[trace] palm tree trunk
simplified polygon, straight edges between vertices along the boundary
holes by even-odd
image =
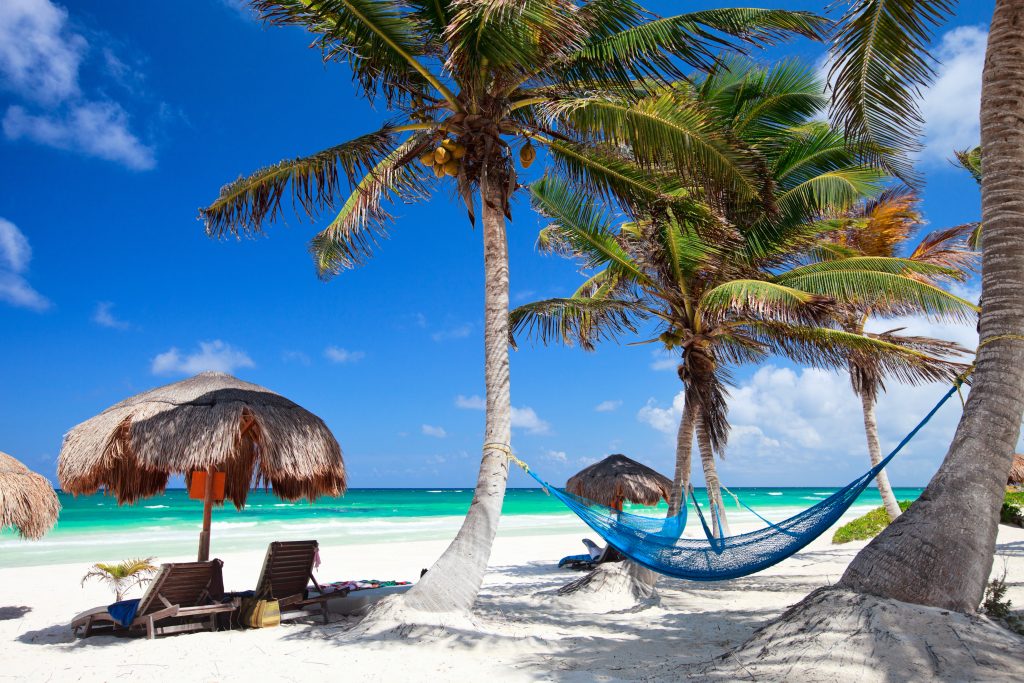
[[[508,476],[508,460],[502,448],[485,447],[471,506],[457,536],[436,563],[406,595],[405,605],[416,610],[435,612],[469,612],[475,601],[487,567],[501,512]],[[486,405],[485,444],[511,444],[510,382],[508,340],[509,275],[507,242],[500,186],[489,181],[485,173],[481,181],[485,279],[485,371]]]
[[[840,581],[839,586],[903,601],[972,613],[979,605],[991,571],[1001,503],[1024,408],[1024,285],[1024,115],[1024,0],[997,0],[991,26],[984,70],[981,109],[982,171],[982,311],[979,324],[980,340],[972,390],[949,450],[940,468],[918,500],[857,556]]]
[[[687,401],[684,405],[677,434],[675,474],[669,502],[668,516],[672,517],[678,513],[685,501],[683,500],[690,483],[691,471],[692,449],[695,431],[693,410]]]
[[[875,410],[875,401],[867,391],[861,391],[860,395],[862,406],[865,430],[870,460],[873,466],[878,465],[882,457],[878,435],[878,431]],[[882,500],[890,521],[894,521],[902,513],[889,481],[886,472],[883,468],[876,476],[876,483]]]
[[[710,506],[714,506],[718,511],[717,519],[713,512],[710,513],[713,532],[716,537],[730,536],[730,529],[722,501],[720,483],[717,474],[710,437],[705,427],[704,422],[699,413],[699,409],[695,408],[695,425],[696,437],[700,454]]]

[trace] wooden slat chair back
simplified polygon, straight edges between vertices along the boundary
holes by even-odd
[[[311,582],[319,591],[319,587],[313,576],[313,567],[318,550],[317,540],[301,541],[273,542],[269,545],[256,590],[256,597],[262,599],[273,599],[290,602],[303,599]]]
[[[323,591],[313,575],[313,570],[318,551],[318,542],[314,540],[298,541],[272,542],[268,548],[255,593],[255,598],[279,600],[283,620],[304,616],[306,613],[299,611],[285,612],[286,608],[304,609],[319,608],[324,622],[328,622],[329,616],[326,604],[327,596],[322,596],[306,600],[307,589],[311,584],[319,592]]]
[[[140,602],[136,617],[143,617],[163,610],[171,606],[186,607],[197,607],[220,601],[223,597],[222,560],[212,560],[205,562],[191,562],[163,564],[147,589]]]

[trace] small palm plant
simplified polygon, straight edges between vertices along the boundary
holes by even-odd
[[[152,563],[154,558],[150,557],[143,559],[131,559],[122,561],[118,563],[95,563],[83,577],[81,583],[83,587],[89,580],[97,580],[108,584],[114,592],[118,602],[122,601],[129,590],[137,586],[142,586],[151,580],[158,567]]]

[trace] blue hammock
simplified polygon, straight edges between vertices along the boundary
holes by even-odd
[[[690,495],[707,540],[679,538],[686,524],[687,506],[683,505],[679,515],[665,518],[655,518],[618,511],[550,485],[523,464],[525,471],[574,512],[592,529],[633,561],[661,574],[696,581],[718,581],[749,575],[776,564],[802,549],[838,521],[875,477],[925,425],[959,388],[959,384],[951,388],[917,426],[877,465],[846,486],[814,506],[779,523],[772,523],[759,516],[770,526],[753,532],[727,537],[715,537],[709,528],[696,498]]]

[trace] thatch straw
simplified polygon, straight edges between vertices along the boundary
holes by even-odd
[[[0,451],[0,530],[9,527],[15,527],[23,539],[37,539],[41,537],[55,525],[61,508],[58,498],[50,482],[44,477],[31,471],[19,461]]]
[[[342,495],[346,488],[346,474],[340,447],[322,419],[272,391],[222,373],[210,372],[139,394],[113,406],[72,429],[65,437],[58,464],[58,477],[63,490],[76,494],[92,494],[101,488],[117,497],[118,503],[128,503],[163,492],[170,475],[215,469],[226,473],[225,496],[241,509],[251,488],[271,485],[276,495],[286,500]]]
[[[1020,454],[1015,454],[1008,478],[1008,485],[1020,487],[1024,486],[1024,455]]]
[[[644,505],[655,505],[662,499],[668,500],[672,485],[671,480],[652,469],[621,454],[613,454],[579,472],[567,481],[566,490],[571,493],[608,506],[615,506],[623,500]]]

